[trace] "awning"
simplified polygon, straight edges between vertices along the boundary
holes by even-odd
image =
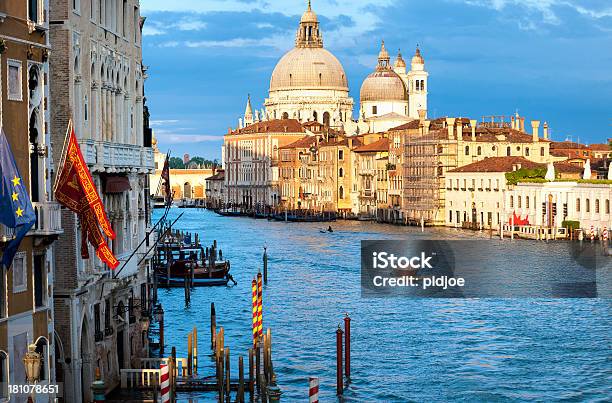
[[[131,190],[131,186],[129,180],[126,176],[118,175],[109,175],[105,179],[104,193],[109,194],[115,194],[124,192],[128,190]]]

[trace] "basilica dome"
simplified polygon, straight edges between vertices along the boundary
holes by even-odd
[[[285,54],[278,62],[272,74],[270,85],[270,91],[294,89],[330,89],[348,91],[348,84],[345,72],[342,65],[334,55],[327,50],[321,47],[296,47]]]
[[[361,102],[374,101],[408,101],[408,94],[404,82],[400,76],[392,70],[389,64],[390,58],[384,46],[383,41],[378,59],[378,64],[376,70],[367,76],[361,87],[360,94],[360,98]]]

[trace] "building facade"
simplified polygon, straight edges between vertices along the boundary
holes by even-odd
[[[224,149],[225,186],[227,190],[225,203],[226,207],[234,209],[263,211],[278,206],[280,202],[278,159],[279,161],[279,148],[291,143],[305,136],[307,132],[297,119],[278,119],[255,123],[240,129],[230,131],[224,137]]]
[[[40,384],[54,384],[61,381],[61,377],[56,376],[55,354],[58,346],[54,328],[53,292],[55,265],[53,257],[56,239],[62,232],[59,205],[53,201],[51,179],[47,174],[52,168],[52,155],[49,119],[49,35],[49,5],[47,1],[37,1],[7,0],[0,3],[0,128],[5,134],[11,148],[21,176],[14,186],[23,186],[30,198],[36,214],[36,222],[21,243],[10,268],[0,272],[0,401],[17,401],[17,396],[9,396],[8,384],[27,384],[23,358],[31,343],[42,358]],[[0,256],[14,235],[14,230],[0,224]],[[37,396],[36,401],[50,401],[51,396]]]
[[[80,258],[81,238],[80,224],[75,214],[67,210],[61,211],[64,234],[58,242],[55,257],[57,268],[54,288],[57,336],[59,345],[56,364],[65,384],[65,401],[92,401],[91,386],[95,371],[99,369],[107,390],[112,390],[119,382],[121,369],[138,365],[137,358],[148,356],[148,344],[145,329],[149,307],[147,269],[149,261],[144,255],[145,245],[139,246],[150,224],[149,191],[148,175],[154,167],[150,130],[145,127],[144,86],[146,70],[142,63],[141,32],[143,21],[138,0],[115,1],[111,0],[51,0],[49,33],[53,51],[50,58],[51,90],[54,106],[51,111],[51,139],[58,149],[64,144],[68,122],[72,119],[76,135],[117,237],[108,243],[120,263],[115,272],[111,272],[96,256],[90,246],[90,260]],[[53,158],[57,174],[60,155],[56,153]]]
[[[209,176],[206,180],[206,207],[210,209],[219,209],[224,207],[225,196],[226,192],[225,185],[225,172],[223,169],[217,170],[218,171],[213,170],[213,175]]]

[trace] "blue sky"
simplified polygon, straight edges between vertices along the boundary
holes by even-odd
[[[517,110],[528,119],[548,120],[553,140],[572,139],[587,143],[604,142],[612,135],[612,0],[313,0],[312,7],[319,16],[324,37],[324,46],[337,56],[346,71],[352,96],[357,106],[361,82],[375,66],[381,38],[393,56],[400,47],[406,60],[412,55],[416,44],[420,45],[429,73],[429,116],[467,116],[478,119],[484,115],[508,115]],[[142,0],[142,14],[147,17],[143,39],[144,63],[149,67],[146,93],[155,132],[162,150],[172,149],[174,156],[186,153],[220,159],[222,137],[244,112],[246,97],[250,93],[255,107],[260,108],[267,93],[271,73],[278,59],[292,47],[299,18],[307,5],[303,0],[262,1],[258,0]]]

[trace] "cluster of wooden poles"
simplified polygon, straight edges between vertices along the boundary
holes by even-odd
[[[262,397],[262,401],[276,402],[280,400],[281,391],[276,385],[276,377],[273,370],[272,357],[272,334],[269,328],[254,344],[253,348],[248,348],[248,379],[245,381],[244,356],[238,356],[238,369],[239,375],[237,384],[232,384],[230,376],[230,347],[225,345],[225,335],[223,326],[217,330],[215,305],[211,302],[211,348],[213,352],[216,366],[216,376],[219,402],[231,402],[231,391],[236,389],[235,401],[241,403],[245,402],[245,393],[249,392],[252,401],[256,393]]]

